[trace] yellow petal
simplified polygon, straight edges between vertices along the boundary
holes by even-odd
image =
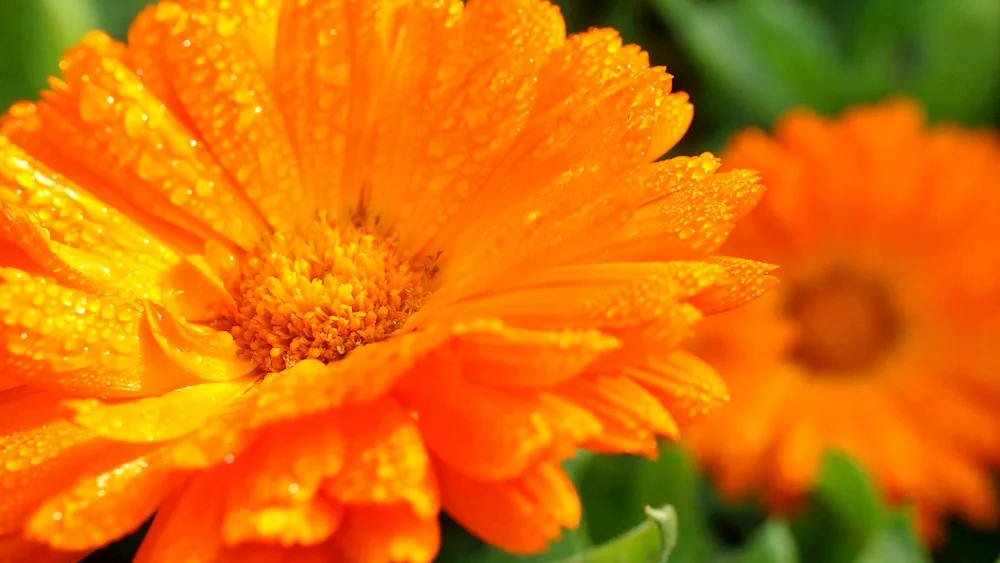
[[[239,26],[246,20],[218,11],[187,10],[171,4],[160,5],[158,19],[169,31],[165,39],[164,47],[174,90],[210,150],[274,229],[293,232],[303,220],[312,220],[314,207],[310,198],[306,198],[300,180],[297,159],[285,129],[284,120],[264,69]]]
[[[724,267],[728,275],[724,283],[717,285],[709,290],[691,299],[690,302],[696,306],[706,314],[712,314],[722,312],[744,304],[760,296],[778,283],[778,279],[770,274],[779,267],[763,263],[739,258],[719,257],[712,257],[709,261]]]
[[[178,367],[192,376],[211,381],[227,381],[242,377],[253,370],[253,365],[247,360],[241,359],[242,351],[236,344],[231,334],[189,323],[168,311],[163,307],[149,301],[145,302],[146,318],[153,336],[164,354]]]
[[[228,240],[248,249],[268,231],[264,221],[231,181],[203,141],[190,131],[150,92],[141,87],[141,80],[123,61],[124,47],[103,33],[93,32],[64,56],[60,64],[66,83],[58,83],[39,108],[43,128],[35,134],[56,145],[61,157],[72,162],[78,162],[105,178],[120,197],[183,228],[197,230],[202,237]],[[166,9],[170,2],[157,7]]]
[[[336,541],[343,553],[351,560],[369,563],[430,563],[437,555],[440,545],[440,532],[436,515],[420,516],[415,514],[408,505],[390,505],[386,506],[353,506],[348,509]]]
[[[446,511],[474,535],[491,544],[516,554],[541,553],[549,547],[549,542],[558,538],[563,527],[575,528],[579,523],[581,507],[575,488],[557,464],[541,463],[510,480],[498,482],[475,481],[443,464],[437,464],[442,486],[442,495]]]
[[[339,425],[348,442],[345,467],[323,486],[329,496],[345,504],[389,504],[407,502],[420,517],[433,517],[440,510],[437,487],[430,469],[430,461],[419,432],[409,415],[393,400],[383,399],[361,405],[342,408],[337,413]]]
[[[98,297],[60,286],[48,279],[33,277],[17,270],[0,269],[0,357],[0,365],[7,365],[18,378],[39,386],[93,396],[130,396],[156,394],[197,381],[172,368],[169,361],[152,339],[141,308],[133,302],[113,297]]]
[[[172,440],[192,432],[202,426],[208,418],[228,408],[231,402],[250,399],[240,398],[250,385],[249,381],[201,384],[170,392],[163,395],[113,404],[108,404],[97,399],[67,400],[64,404],[76,412],[73,421],[77,424],[109,439],[119,441],[141,443]]]
[[[164,465],[155,458],[140,457],[105,473],[82,479],[70,490],[56,495],[41,505],[28,522],[24,532],[26,537],[65,550],[84,550],[98,548],[135,530],[155,511],[161,500],[183,481],[182,475]]]
[[[573,377],[602,355],[619,348],[619,340],[595,330],[536,331],[509,327],[498,320],[479,320],[455,325],[455,337],[448,349],[462,364],[463,371],[471,381],[499,387],[545,387]]]

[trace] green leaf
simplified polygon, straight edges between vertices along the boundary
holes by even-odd
[[[736,563],[799,563],[798,552],[793,535],[787,523],[780,520],[771,520],[764,523],[753,536],[737,558]]]
[[[915,7],[907,5],[905,9],[915,10],[918,18],[916,29],[915,46],[921,63],[910,92],[925,102],[930,118],[956,119],[971,123],[992,118],[997,107],[995,102],[1000,91],[1000,3],[995,0],[920,0]]]
[[[729,98],[750,112],[758,124],[768,124],[792,106],[806,105],[822,111],[837,110],[843,103],[843,85],[847,82],[840,60],[833,31],[816,12],[804,3],[785,0],[750,0],[718,2],[691,0],[652,0],[652,4],[671,25],[678,38],[707,77],[721,88]]]
[[[618,538],[584,553],[575,555],[560,561],[560,563],[668,563],[671,554],[677,542],[678,526],[676,511],[670,505],[660,509],[646,508],[647,520],[637,527]]]
[[[855,563],[929,563],[930,559],[918,542],[914,533],[911,520],[905,512],[897,512],[886,524],[881,532],[873,536],[855,561]]]
[[[836,518],[856,533],[867,534],[881,527],[886,517],[886,509],[879,493],[863,468],[849,457],[840,453],[830,452],[824,458],[820,476],[814,491],[817,498],[833,513]]]
[[[707,530],[701,499],[702,481],[685,452],[678,448],[664,445],[656,461],[636,456],[594,456],[586,467],[582,468],[578,487],[584,507],[584,519],[593,543],[601,544],[640,524],[644,506],[672,505],[684,527],[671,560],[672,563],[702,563],[713,558],[714,545]]]
[[[19,99],[35,98],[38,91],[46,86],[46,78],[58,71],[59,58],[62,52],[83,36],[85,32],[97,26],[97,19],[92,2],[83,0],[68,2],[57,0],[5,0],[0,3],[0,60],[0,109],[5,109],[11,103]]]

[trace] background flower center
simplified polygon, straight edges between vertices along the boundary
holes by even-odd
[[[798,328],[798,338],[792,348],[792,357],[802,365],[819,372],[846,372],[863,370],[873,365],[891,348],[899,336],[901,321],[890,290],[880,281],[843,267],[835,267],[815,278],[792,284],[785,301],[785,311]]]
[[[233,293],[237,303],[237,313],[225,315],[222,320],[241,348],[252,354],[252,360],[264,371],[280,371],[304,359],[316,359],[326,362],[339,360],[356,347],[379,341],[402,325],[410,314],[419,309],[423,295],[424,268],[415,268],[399,258],[394,244],[355,226],[334,224],[321,218],[301,234],[275,233],[245,256],[241,268],[241,279]]]

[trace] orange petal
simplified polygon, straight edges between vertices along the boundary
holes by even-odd
[[[72,481],[81,466],[97,456],[108,455],[108,444],[97,439],[92,432],[75,426],[61,418],[59,411],[60,396],[25,387],[0,392],[0,535],[19,531],[33,508],[46,496]]]
[[[230,381],[248,374],[253,370],[253,365],[247,360],[241,359],[242,351],[236,344],[230,333],[192,324],[169,312],[162,306],[147,301],[143,303],[146,311],[145,319],[156,342],[162,351],[177,367],[191,375],[208,381]]]
[[[513,325],[535,328],[560,329],[570,326],[577,328],[629,327],[667,319],[680,302],[723,282],[728,276],[722,266],[704,262],[616,263],[594,264],[557,268],[521,280],[518,286],[433,311],[436,316],[497,317]],[[437,303],[432,298],[425,306],[428,310]]]
[[[137,225],[66,178],[54,173],[5,138],[0,137],[0,201],[43,219],[36,219],[45,230],[50,251],[68,265],[79,266],[82,274],[91,274],[98,266],[107,271],[101,277],[103,282],[122,288],[130,297],[146,297],[153,288],[143,287],[161,276],[163,272],[179,262],[178,256]],[[80,260],[72,260],[73,256],[86,257],[86,270]]]
[[[710,366],[688,352],[681,350],[676,350],[648,357],[645,366],[622,369],[623,375],[627,375],[641,385],[659,400],[677,420],[683,423],[702,416],[717,408],[730,399],[724,382]]]
[[[77,114],[73,103],[65,99],[66,84],[51,78],[50,83],[58,92],[42,92],[47,102],[17,102],[0,119],[0,133],[39,162],[81,188],[134,222],[179,253],[197,253],[203,247],[205,239],[194,232],[199,230],[197,223],[178,208],[170,206],[162,197],[154,210],[150,205],[139,207],[129,202],[130,194],[119,195],[112,187],[115,181],[132,189],[140,180],[124,170],[102,168],[100,164],[112,164],[108,154],[97,152],[90,158],[79,158],[72,150],[100,150],[87,144],[88,139],[68,139],[67,135],[82,134],[79,128],[59,115],[60,107],[68,116]],[[146,193],[138,195],[152,196]]]
[[[472,533],[486,542],[516,554],[540,553],[546,550],[550,541],[560,538],[562,528],[575,528],[579,523],[581,509],[579,499],[572,484],[560,468],[555,463],[542,463],[528,469],[523,475],[504,482],[485,482],[473,480],[443,464],[438,464],[444,506],[449,515]]]
[[[100,547],[135,530],[155,511],[161,500],[183,481],[183,475],[169,468],[154,456],[150,458],[141,457],[105,473],[81,480],[72,488],[49,499],[36,510],[25,528],[25,537],[65,550],[85,550]]]
[[[172,440],[190,433],[202,426],[208,418],[227,408],[230,402],[238,400],[249,400],[239,398],[246,390],[249,382],[216,383],[197,385],[170,392],[163,395],[109,405],[97,399],[70,400],[63,403],[76,412],[73,422],[111,440],[140,443]]]
[[[221,528],[225,494],[230,485],[224,465],[222,470],[214,470],[196,475],[162,504],[159,509],[148,532],[145,536],[135,557],[135,563],[153,563],[161,561],[183,561],[187,563],[213,563],[222,547]]]
[[[811,489],[819,471],[826,446],[820,433],[811,422],[800,421],[796,424],[787,426],[784,434],[775,440],[774,460],[775,486],[771,492],[772,501],[780,504],[791,499],[799,499]]]
[[[322,545],[306,547],[300,546],[278,546],[262,544],[247,544],[222,550],[211,563],[351,563],[335,552],[327,545]]]
[[[122,57],[125,62],[142,81],[143,88],[159,99],[180,124],[190,131],[197,130],[173,89],[172,81],[164,47],[170,30],[161,24],[160,18],[169,13],[169,7],[162,13],[158,3],[147,6],[136,16],[128,30],[128,40]]]
[[[585,447],[590,450],[612,453],[642,453],[654,457],[657,452],[657,436],[676,438],[679,432],[677,424],[659,401],[630,378],[622,376],[590,375],[568,380],[557,388],[558,395],[586,409],[597,417],[601,424],[601,432],[586,443]]]
[[[0,393],[5,391],[23,386],[24,382],[16,378],[4,376],[1,372],[0,374]]]
[[[637,144],[647,160],[654,160],[667,151],[683,136],[690,124],[694,110],[684,93],[669,94],[672,87],[672,76],[664,72],[662,67],[650,67],[648,54],[637,45],[624,45],[616,29],[589,29],[569,37],[561,56],[554,57],[540,75],[540,93],[537,113],[565,111],[578,117],[595,108],[609,109],[609,99],[623,90],[635,90],[635,100],[641,108],[643,99],[639,94],[644,89],[656,108],[655,113],[636,111],[631,117],[635,120],[649,120],[646,129],[648,138]],[[604,117],[608,121],[623,120],[619,118]]]
[[[282,506],[309,501],[318,491],[323,480],[337,475],[345,464],[347,447],[345,433],[337,418],[327,413],[316,416],[303,417],[295,421],[272,426],[255,441],[251,447],[224,461],[234,464],[235,475],[229,479],[231,483],[229,504],[251,509],[273,506]]]
[[[606,261],[610,258],[621,260],[699,259],[716,250],[728,237],[736,221],[752,209],[763,193],[763,187],[754,173],[740,170],[723,173],[713,173],[719,164],[717,159],[707,153],[699,157],[681,157],[650,165],[638,181],[653,183],[667,195],[651,201],[639,209],[628,223],[603,246],[594,250],[587,260]]]
[[[172,115],[152,93],[141,88],[141,80],[122,62],[124,47],[102,33],[93,32],[66,54],[60,64],[66,79],[66,84],[56,83],[56,91],[45,95],[46,103],[38,107],[43,124],[40,133],[55,144],[56,135],[61,135],[59,151],[63,158],[83,164],[107,177],[118,195],[139,207],[150,210],[183,228],[199,228],[199,234],[225,238],[245,248],[251,247],[267,230],[263,220],[230,181],[205,144]],[[162,3],[157,8],[167,10],[170,3]]]
[[[343,433],[336,418],[325,413],[318,416],[304,417],[292,422],[272,426],[249,448],[226,460],[232,462],[234,473],[229,482],[223,529],[224,542],[229,545],[250,542],[313,545],[326,539],[338,526],[342,512],[341,505],[317,494],[321,481],[339,472],[345,461],[345,447]]]
[[[257,426],[332,408],[348,401],[368,401],[379,396],[389,389],[393,382],[445,339],[446,333],[441,327],[428,327],[417,332],[395,335],[383,341],[356,349],[344,360],[329,364],[308,360],[300,362],[292,368],[268,377],[262,383],[253,425]]]
[[[0,211],[0,267],[19,269],[33,275],[43,275],[43,271],[41,265],[16,243],[12,242],[13,234],[9,229],[13,218],[9,217],[4,211]]]
[[[181,318],[194,323],[209,324],[224,312],[235,310],[236,306],[234,299],[220,275],[229,273],[218,271],[204,256],[190,255],[168,271],[160,281],[161,285],[169,290],[163,302],[164,306]],[[205,253],[217,251],[219,245],[213,241],[206,244]]]
[[[69,552],[52,549],[46,546],[31,542],[18,535],[0,536],[0,561],[7,563],[76,563],[86,558],[88,552]]]
[[[998,518],[998,509],[993,479],[989,470],[976,466],[975,462],[966,458],[947,445],[939,444],[936,449],[941,455],[930,455],[937,480],[937,486],[945,492],[950,503],[968,520],[977,527],[986,530],[996,526]]]
[[[11,266],[24,265],[20,269],[39,276],[50,275],[67,286],[98,295],[137,299],[149,298],[166,303],[172,309],[193,320],[214,318],[232,302],[232,298],[208,270],[197,266],[197,257],[186,258],[162,269],[143,266],[141,255],[138,261],[115,257],[119,252],[108,252],[103,255],[80,249],[81,244],[68,245],[52,240],[50,224],[41,222],[38,216],[0,201],[0,251],[12,247],[11,253],[4,256],[3,262]]]
[[[744,259],[723,257],[714,257],[709,259],[711,263],[723,266],[728,273],[728,280],[688,300],[707,315],[722,312],[744,304],[755,299],[773,287],[778,283],[778,279],[770,274],[779,268],[776,266]]]
[[[348,440],[346,464],[339,474],[323,486],[328,495],[344,504],[379,504],[408,503],[418,516],[428,518],[435,516],[439,509],[438,488],[430,468],[430,461],[419,432],[412,419],[395,401],[386,398],[369,403],[345,407],[339,410],[337,415],[340,430]]]
[[[445,2],[437,5],[420,2],[413,25],[432,25],[433,29],[417,31],[411,39],[408,28],[396,48],[407,55],[389,63],[405,69],[411,58],[430,51],[432,59],[418,63],[398,79],[413,82],[399,84],[399,98],[390,101],[375,119],[379,134],[375,142],[371,179],[374,197],[371,212],[386,222],[386,228],[395,230],[410,249],[417,250],[447,222],[465,223],[471,217],[458,213],[503,162],[530,115],[536,92],[538,73],[548,56],[565,42],[565,24],[556,6],[537,0],[483,0],[465,3]],[[425,40],[432,33],[431,45],[416,46],[416,41]]]
[[[332,535],[339,525],[343,515],[343,508],[320,496],[301,502],[284,505],[259,508],[247,508],[230,503],[222,527],[223,539],[226,544],[233,545],[249,542],[277,543],[286,547],[295,545],[310,546],[320,544]]]
[[[53,241],[44,225],[40,224],[37,216],[30,214],[19,208],[0,202],[0,238],[13,243],[29,260],[30,269],[42,275],[51,275],[65,285],[98,295],[120,296],[125,298],[144,297],[160,298],[162,293],[149,272],[145,273],[140,269],[126,271],[112,260]]]
[[[173,465],[186,468],[203,469],[222,463],[232,463],[237,455],[241,454],[261,433],[261,429],[250,429],[250,421],[254,412],[254,404],[251,398],[231,402],[226,410],[206,419],[197,430],[173,442],[165,454]],[[251,393],[251,387],[247,385],[247,395]]]
[[[456,336],[449,349],[462,364],[463,373],[473,382],[500,387],[541,387],[551,385],[574,376],[600,356],[619,347],[619,340],[595,330],[537,331],[513,328],[495,319],[459,323],[454,330]]]
[[[558,401],[536,394],[496,389],[465,381],[456,365],[445,360],[435,361],[431,359],[423,369],[415,371],[398,384],[397,394],[406,407],[414,411],[417,424],[429,448],[438,456],[457,469],[477,478],[491,480],[507,479],[522,472],[526,467],[554,449],[563,454],[591,435],[600,426],[587,413],[574,411]]]
[[[615,191],[613,196],[605,189],[609,185],[629,185],[627,180],[641,164],[656,159],[649,154],[651,135],[658,121],[671,112],[662,113],[662,109],[670,106],[670,76],[647,69],[619,81],[611,80],[612,86],[600,92],[608,92],[597,104],[567,104],[560,109],[527,124],[527,130],[507,166],[494,174],[484,192],[499,191],[499,197],[477,199],[477,206],[464,215],[481,215],[467,230],[449,238],[438,237],[431,253],[439,247],[452,257],[445,271],[447,282],[469,284],[471,291],[495,277],[512,276],[511,269],[519,271],[544,265],[557,265],[586,255],[590,250],[601,246],[626,223],[639,203],[634,193]]]
[[[0,273],[0,339],[0,365],[4,364],[19,378],[36,385],[94,396],[123,396],[161,393],[191,381],[171,370],[169,361],[152,340],[148,327],[143,322],[143,311],[133,302],[113,297],[97,297],[62,287],[45,278],[34,278],[17,270],[3,269]]]
[[[376,28],[383,17],[381,2],[337,1],[285,3],[281,14],[277,36],[276,87],[292,140],[302,165],[305,184],[312,187],[320,206],[331,211],[334,217],[342,218],[346,209],[359,210],[361,154],[365,147],[363,137],[373,102],[375,74],[385,64],[380,60],[381,48]]]
[[[246,43],[252,47],[254,56],[266,74],[270,76],[274,62],[278,19],[283,0],[256,0],[251,4],[221,0],[178,0],[179,4],[190,12],[202,13],[207,12],[224,16],[228,24],[245,38]]]
[[[335,541],[349,560],[369,563],[430,563],[437,555],[440,545],[440,531],[436,515],[418,516],[408,505],[391,505],[387,506],[353,506],[348,508],[344,521]]]
[[[166,40],[165,49],[175,92],[212,152],[274,228],[283,231],[294,231],[303,220],[311,220],[313,207],[310,199],[306,198],[300,180],[297,161],[280,112],[263,67],[239,27],[245,18],[216,11],[185,10],[176,5],[167,3],[159,5],[158,20],[170,30]],[[273,2],[269,7],[275,16]]]

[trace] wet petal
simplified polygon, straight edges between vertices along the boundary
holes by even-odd
[[[449,515],[482,540],[516,554],[541,553],[549,547],[549,542],[558,538],[563,528],[575,528],[579,522],[581,509],[579,499],[572,484],[556,463],[542,463],[528,469],[524,474],[508,481],[496,482],[475,481],[443,464],[437,464],[441,480],[444,505]]]
[[[340,430],[348,440],[345,466],[336,477],[326,483],[323,488],[329,496],[345,504],[389,504],[407,502],[418,516],[426,518],[435,516],[439,509],[437,485],[430,469],[430,461],[419,432],[411,417],[392,399],[382,399],[370,403],[342,408],[337,415]]]
[[[135,563],[155,563],[161,561],[183,561],[189,563],[213,563],[222,546],[221,528],[225,491],[228,485],[226,466],[195,476],[161,505],[148,532],[145,536],[135,557]]]
[[[436,515],[417,516],[408,505],[389,505],[385,506],[353,506],[347,509],[344,521],[335,540],[344,554],[351,560],[369,563],[430,563],[438,553],[440,542],[440,532]]]
[[[45,278],[35,278],[17,270],[2,269],[0,275],[0,365],[4,365],[24,381],[45,387],[98,396],[120,396],[156,394],[194,382],[173,370],[169,361],[152,341],[152,336],[144,322],[142,309],[133,302],[113,297],[98,297],[60,286]]]
[[[630,260],[660,260],[699,259],[716,250],[728,237],[736,221],[750,211],[762,195],[764,190],[755,173],[741,170],[719,173],[715,172],[719,165],[719,160],[707,153],[697,157],[680,157],[647,166],[632,181],[648,184],[643,190],[651,195],[659,194],[637,210],[631,220],[616,234],[589,255],[585,261]]]
[[[86,36],[82,43],[68,52],[60,63],[67,81],[45,96],[46,102],[38,107],[42,128],[35,134],[43,135],[50,144],[60,143],[57,148],[62,159],[87,165],[87,169],[106,176],[116,193],[136,206],[152,212],[183,228],[196,230],[201,236],[226,238],[247,249],[268,230],[264,222],[228,178],[204,143],[171,113],[152,93],[142,88],[141,79],[123,63],[124,47],[102,33],[95,32]],[[157,8],[166,10],[170,3],[163,3]]]
[[[186,10],[166,2],[161,6],[157,17],[169,31],[164,46],[175,92],[212,152],[274,228],[293,232],[301,221],[313,219],[311,199],[306,198],[300,180],[297,160],[286,132],[283,118],[263,67],[239,27],[246,18],[215,11]]]
[[[664,436],[675,438],[679,435],[677,424],[656,398],[631,379],[623,376],[590,375],[572,379],[560,385],[557,389],[558,395],[586,409],[597,417],[601,424],[601,432],[586,444],[587,449],[612,453],[641,453],[652,456],[657,454],[657,437]]]
[[[631,378],[641,385],[658,399],[678,421],[685,422],[698,418],[717,408],[730,399],[725,383],[711,367],[693,355],[683,350],[678,350],[646,357],[645,365],[623,369],[621,373]]]
[[[679,303],[727,280],[727,273],[723,266],[706,262],[649,262],[645,263],[607,263],[556,268],[521,280],[517,286],[434,311],[439,316],[460,315],[464,317],[497,317],[512,325],[551,329],[578,328],[621,328],[668,320]],[[437,302],[430,301],[425,307],[430,307]]]
[[[165,395],[112,404],[95,399],[65,401],[65,405],[76,412],[73,422],[102,436],[117,441],[141,443],[172,440],[192,432],[202,426],[208,418],[227,408],[232,401],[241,400],[240,396],[246,391],[249,382],[212,383],[192,386],[167,393]]]
[[[310,500],[296,503],[259,508],[246,508],[239,505],[230,504],[222,526],[223,540],[230,545],[248,542],[278,543],[286,547],[297,545],[309,546],[321,543],[331,536],[339,525],[343,515],[343,508],[322,497],[315,497]]]
[[[153,336],[163,352],[176,366],[192,376],[211,381],[227,381],[242,377],[253,371],[253,365],[247,360],[241,359],[241,350],[236,344],[230,333],[191,324],[153,303],[145,302],[146,318]]]
[[[64,177],[56,174],[4,138],[0,136],[0,201],[23,212],[20,216],[33,216],[33,221],[45,229],[43,237],[50,254],[68,267],[77,266],[81,275],[92,277],[130,297],[146,297],[156,289],[148,286],[181,260],[176,254],[126,217]],[[92,271],[99,266],[103,274]]]
[[[618,348],[619,340],[595,330],[534,331],[509,327],[498,320],[480,320],[456,325],[454,339],[448,348],[462,363],[463,372],[474,382],[500,387],[545,387],[574,376],[599,357]]]
[[[706,314],[712,314],[722,312],[744,304],[758,297],[773,287],[778,283],[778,279],[770,274],[779,268],[773,265],[738,258],[720,257],[714,257],[708,260],[725,268],[728,273],[728,278],[725,283],[720,284],[693,298],[689,301],[696,306]]]
[[[535,393],[498,389],[472,383],[464,379],[456,363],[445,360],[431,358],[424,367],[413,372],[397,386],[396,394],[406,407],[414,411],[416,423],[429,449],[453,467],[474,477],[486,480],[497,480],[511,478],[544,455],[568,455],[581,442],[600,429],[589,413],[576,410],[554,398]]]
[[[58,407],[61,396],[25,387],[0,392],[0,535],[15,532],[21,529],[25,520],[44,497],[71,483],[81,465],[100,455],[109,455],[109,445],[97,438],[92,432],[75,426],[61,418]]]
[[[302,162],[303,178],[322,208],[330,210],[334,217],[347,218],[344,209],[356,209],[359,204],[361,176],[367,121],[375,93],[376,74],[383,67],[380,39],[376,29],[388,15],[382,13],[382,2],[336,0],[290,3],[284,4],[278,29],[277,90],[292,141]]]
[[[491,0],[470,2],[419,3],[412,13],[418,16],[410,25],[429,25],[429,30],[405,30],[397,47],[403,55],[394,64],[405,70],[399,77],[398,98],[389,100],[375,117],[377,130],[371,174],[373,199],[369,216],[382,218],[386,228],[397,232],[408,247],[417,250],[446,223],[466,224],[469,217],[459,212],[505,159],[529,117],[536,93],[538,73],[547,57],[565,42],[565,26],[558,9],[547,2],[532,0]],[[428,46],[415,44],[431,36],[431,59],[409,67],[410,58],[428,52]]]
[[[141,457],[102,474],[80,480],[74,487],[49,499],[36,510],[24,529],[26,537],[65,550],[84,550],[98,548],[135,530],[155,511],[161,500],[183,481],[183,476],[165,465],[154,456],[150,458]]]
[[[299,416],[335,407],[347,401],[363,402],[377,397],[383,393],[416,362],[445,340],[447,332],[441,327],[428,327],[421,331],[394,336],[372,345],[357,348],[344,360],[329,364],[308,360],[300,362],[292,368],[268,377],[261,385],[257,411],[253,424],[258,425]]]

